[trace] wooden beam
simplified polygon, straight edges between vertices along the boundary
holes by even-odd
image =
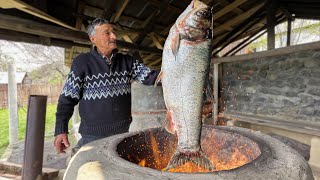
[[[138,18],[123,14],[122,13],[118,20],[119,21],[123,20],[132,21],[140,25],[141,26],[145,21]],[[87,9],[87,11],[94,11],[98,13],[96,14],[101,14],[98,16],[101,16],[109,20],[107,17],[104,17],[104,10],[100,8],[94,7],[89,5],[85,5],[85,9]],[[94,17],[89,16],[91,15],[86,15],[76,14],[76,16],[79,16],[87,19],[91,19],[92,20],[96,18]],[[159,29],[163,29],[166,27],[159,25],[155,24],[156,28]],[[109,15],[115,17],[115,15],[111,15],[113,14]],[[138,30],[140,31],[143,29]],[[126,27],[129,28],[131,27]]]
[[[280,48],[266,51],[243,55],[234,56],[230,56],[219,58],[214,58],[212,59],[212,63],[216,63],[229,62],[241,61],[257,59],[261,59],[261,57],[270,57],[274,56],[285,55],[298,52],[301,51],[320,50],[320,42],[314,42],[312,43],[303,44],[299,45],[295,45],[287,47]]]
[[[91,45],[88,36],[85,32],[75,31],[72,30],[45,24],[43,24],[29,20],[19,18],[12,16],[5,15],[1,14],[0,17],[0,28],[20,32],[42,36],[75,42],[87,45]],[[122,48],[127,48],[133,50],[138,50],[144,52],[160,54],[163,52],[158,49],[134,45],[134,44],[118,40],[117,41],[117,45]]]
[[[105,13],[103,9],[96,7],[86,4],[85,6],[84,4],[84,9],[85,11],[83,12],[88,12],[86,11],[91,12],[95,12],[97,15],[102,16],[103,16],[104,12]],[[89,15],[87,15],[90,16],[91,18],[92,14],[91,16]],[[106,19],[109,20],[111,19]]]
[[[110,21],[112,17],[114,10],[114,8],[116,1],[111,1],[111,4],[108,6],[105,4],[102,15],[101,17]],[[107,2],[106,0],[105,2]]]
[[[117,27],[116,28],[116,35],[119,36],[130,35],[134,35],[138,34],[141,30],[142,29],[130,29],[122,27],[121,29]]]
[[[117,12],[116,13],[114,17],[115,18],[111,20],[111,22],[115,22],[114,23],[118,21],[119,18],[129,2],[129,0],[124,0],[123,4],[121,6]]]
[[[148,33],[152,32],[153,28],[153,27],[156,23],[156,21],[161,15],[164,11],[164,10],[170,6],[171,1],[165,3],[164,2],[160,4],[160,5],[158,10],[153,12],[151,16],[147,19],[145,24],[143,24],[143,28],[144,28],[143,32],[138,36],[135,42],[138,44],[141,44]]]
[[[287,20],[287,46],[290,46],[291,44],[291,36],[292,24],[292,20],[293,19],[289,18]]]
[[[159,58],[148,64],[150,66],[154,66],[160,64],[162,60],[162,57]]]
[[[121,37],[127,42],[132,43],[133,43],[132,39],[127,35],[125,35]]]
[[[164,34],[169,34],[167,33],[171,30],[169,29],[175,24],[173,23],[171,24],[165,28],[161,31],[161,34],[166,35]]]
[[[133,43],[133,41],[128,34],[129,33],[124,33],[125,34],[121,34],[122,38],[127,42]],[[123,28],[118,24],[117,25],[117,29],[121,30],[123,33]]]
[[[50,38],[50,43],[42,41],[41,39],[48,39],[48,37],[39,36],[25,33],[18,32],[2,29],[0,29],[0,39],[17,42],[23,42],[35,44],[40,44],[48,46],[56,46],[66,48],[70,48],[73,46],[77,46],[82,47],[89,48],[92,46],[90,45],[77,43],[65,40],[62,40]]]
[[[70,50],[69,55],[70,59],[72,59],[73,61],[74,57],[73,59],[75,48],[75,46],[72,46]]]
[[[249,41],[245,42],[242,46],[235,50],[231,55],[232,57],[234,55],[239,51],[254,41],[259,38],[267,32],[265,29],[264,31],[260,33],[260,34]],[[256,35],[255,33],[252,37],[255,35]]]
[[[263,18],[250,29],[248,31],[247,30],[248,34],[244,34],[239,37],[239,39],[241,39],[246,37],[250,35],[251,33],[252,35],[251,31],[252,31],[256,32],[256,29],[261,29],[261,27],[264,27],[267,23],[267,18],[266,16]],[[281,11],[279,9],[277,12],[277,23],[278,25],[280,21],[281,23],[283,19],[283,15]]]
[[[262,23],[262,21],[266,22],[266,17],[263,18],[251,28],[250,27],[250,32],[246,34],[244,33],[233,40],[233,42],[240,39],[247,38],[247,36],[253,35],[259,33],[259,32],[264,30],[265,28],[266,30],[266,24]],[[279,10],[279,14],[277,14],[277,24],[281,23],[282,22],[284,17],[283,16]],[[248,45],[248,43],[247,43],[244,45],[239,49],[237,50],[241,50],[244,47]],[[216,45],[217,43],[218,42],[213,43]],[[230,54],[232,55],[236,54],[234,53]],[[246,32],[248,32],[247,30]]]
[[[222,6],[226,6],[230,4],[229,3],[227,0],[217,0],[219,4],[220,3]],[[242,14],[245,12],[239,8],[236,8],[232,10],[238,14]]]
[[[122,41],[117,40],[117,44],[118,46],[123,48],[127,48],[131,50],[137,50],[143,52],[153,53],[158,54],[162,54],[162,50],[154,48],[147,47],[141,46],[135,44]]]
[[[139,25],[143,24],[144,21],[140,19],[130,16],[122,14],[119,18],[121,20],[134,21],[136,23],[141,24]]]
[[[292,19],[293,21],[294,18],[290,12],[282,5],[280,3],[279,8],[284,14],[285,14],[288,19]]]
[[[168,10],[176,12],[179,14],[183,12],[183,10],[169,4],[167,8],[168,8]],[[159,7],[161,7],[163,2],[156,0],[144,0],[151,3]]]
[[[122,14],[119,19],[122,20],[132,21],[136,23],[141,26],[143,26],[143,23],[146,22],[142,20],[137,18]],[[155,24],[155,28],[158,29],[163,29],[166,27],[158,24]]]
[[[213,47],[213,50],[219,47],[221,47],[220,49],[215,51],[213,54],[214,55],[215,55],[225,48],[226,46],[232,42],[233,42],[242,34],[248,30],[252,27],[264,17],[261,16],[265,13],[264,11],[260,12],[263,7],[261,6],[259,10],[260,11],[257,11],[250,17],[237,26],[237,27],[217,43],[217,45]]]
[[[264,6],[264,3],[260,3],[260,4],[252,8],[241,15],[237,16],[234,18],[223,24],[221,25],[226,26],[233,26],[241,22],[245,19],[249,17],[256,12],[262,7]],[[222,33],[220,32],[224,30],[223,29],[222,27],[218,27],[213,30],[213,32],[214,36],[218,34],[218,33]]]
[[[213,26],[216,27],[220,27],[228,31],[232,31],[234,29],[232,27],[225,25],[214,22],[213,21]]]
[[[153,42],[158,49],[163,49],[163,46],[161,42],[160,44],[160,42],[156,37],[154,33],[151,33],[149,34]]]
[[[18,9],[27,13],[46,20],[64,27],[73,30],[77,30],[77,29],[55,18],[42,11],[27,4],[22,1],[18,0],[0,0],[0,7],[6,9],[10,8],[14,8]]]
[[[84,9],[85,7],[85,3],[83,1],[79,1],[77,13],[82,14],[83,14]],[[81,30],[81,29],[83,23],[83,19],[80,17],[76,17],[76,29]]]
[[[142,58],[144,62],[146,62],[153,58],[155,55],[156,54],[151,54],[147,56],[146,56],[143,58]]]
[[[0,28],[26,33],[42,36],[61,39],[73,41],[79,41],[84,43],[88,43],[89,41],[87,34],[84,32],[76,31],[55,26],[40,23],[33,21],[20,18],[12,16],[0,14]]]
[[[218,93],[219,95],[219,91],[218,88],[219,90],[218,84],[219,86],[219,63],[215,63],[214,66],[214,73],[213,71],[214,77],[214,100],[215,100],[213,104],[213,125],[216,125],[218,120],[218,106],[219,98]]]
[[[221,17],[229,12],[233,10],[239,6],[247,1],[248,0],[237,0],[232,3],[224,7],[224,8],[217,12],[213,14],[213,21],[214,21]]]
[[[275,31],[276,19],[275,15],[276,9],[276,4],[275,0],[270,0],[269,4],[268,2],[267,15],[267,37],[267,49],[270,50],[275,49]]]

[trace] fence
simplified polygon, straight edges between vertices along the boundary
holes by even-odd
[[[20,85],[20,83],[17,87],[18,105],[21,106],[27,106],[29,95],[44,95],[48,96],[47,102],[50,104],[56,104],[58,101],[59,96],[63,85],[36,85],[24,84]],[[0,84],[0,109],[4,108],[8,108],[8,89],[7,85]]]

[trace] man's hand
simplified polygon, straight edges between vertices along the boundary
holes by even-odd
[[[58,154],[61,153],[65,153],[65,151],[70,145],[68,139],[68,137],[66,133],[62,134],[60,134],[56,136],[55,135],[54,145]]]

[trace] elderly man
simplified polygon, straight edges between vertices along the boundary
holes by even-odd
[[[82,137],[74,148],[76,152],[83,145],[92,141],[113,135],[128,132],[129,126],[132,120],[131,115],[131,82],[134,80],[146,85],[153,85],[159,72],[150,69],[142,64],[136,59],[131,56],[122,54],[117,52],[116,36],[112,26],[107,20],[98,18],[94,20],[88,27],[87,31],[90,39],[94,46],[91,52],[85,53],[80,55],[75,58],[72,64],[70,73],[60,96],[57,108],[54,145],[58,153],[64,153],[66,148],[70,146],[67,135],[68,131],[68,123],[73,113],[74,106],[79,103],[79,111],[81,119],[79,130]]]

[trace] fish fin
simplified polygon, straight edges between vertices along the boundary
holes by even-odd
[[[210,171],[212,171],[215,167],[210,161],[207,157],[203,152],[201,149],[200,151],[193,153],[185,153],[177,151],[174,154],[164,171],[168,171],[169,169],[184,165],[187,162],[192,162],[198,166],[201,167],[208,169]]]
[[[190,5],[193,9],[195,5],[195,0],[192,0],[190,4]]]
[[[160,82],[163,75],[163,71],[161,70],[157,77],[157,78],[154,85],[156,87],[159,82]]]
[[[164,129],[168,132],[172,134],[175,134],[174,123],[172,121],[171,115],[169,111],[167,111],[166,117],[162,125],[162,129],[161,127],[162,131]]]
[[[206,4],[198,0],[193,0],[190,4],[192,8],[195,8],[193,9],[198,8],[205,8],[208,6]]]
[[[180,45],[180,35],[178,31],[176,32],[175,32],[172,38],[171,44],[171,48],[172,52],[175,57],[176,60],[176,56]]]

